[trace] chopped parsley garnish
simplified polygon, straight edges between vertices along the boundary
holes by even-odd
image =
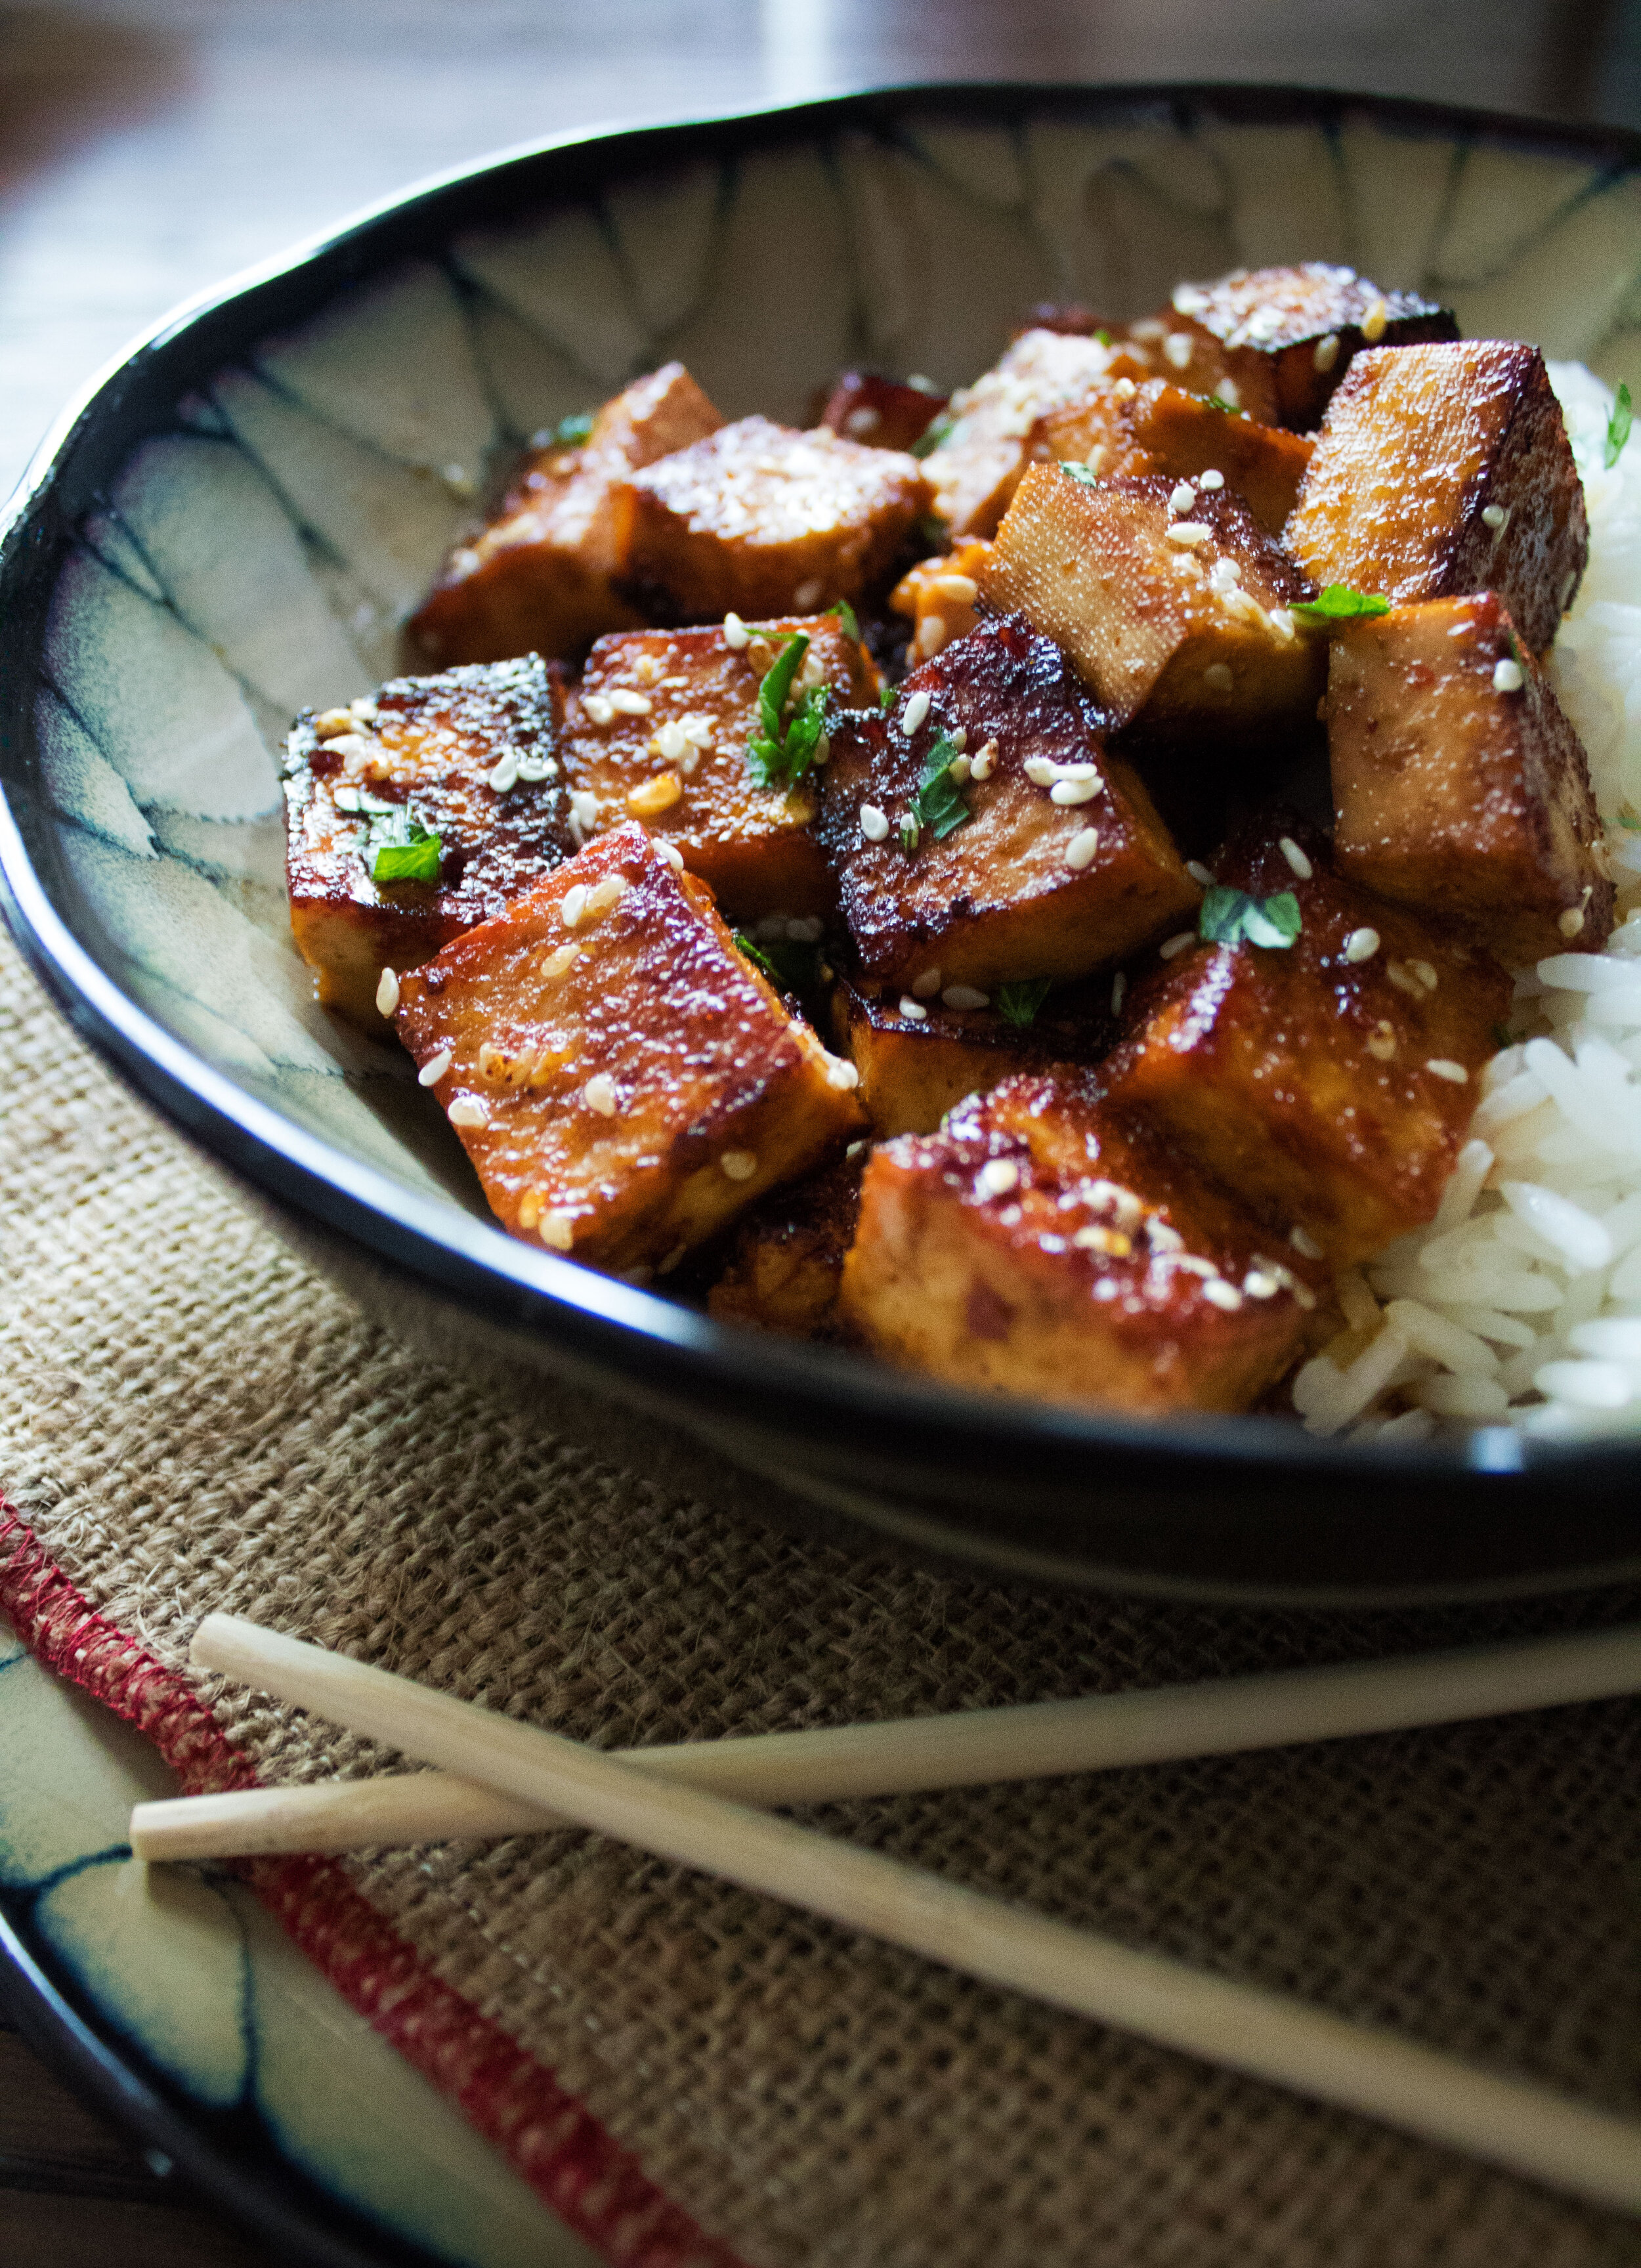
[[[1093,335],[1097,342],[1106,349],[1110,349],[1113,344],[1113,336],[1109,330],[1104,328],[1095,329]]]
[[[1059,468],[1062,473],[1081,484],[1091,486],[1100,484],[1099,478],[1086,462],[1073,460],[1059,460]]]
[[[948,735],[942,733],[931,747],[925,760],[924,774],[911,808],[919,829],[926,826],[937,840],[944,838],[972,817],[949,769],[960,752]],[[915,847],[916,835],[906,848]]]
[[[812,687],[788,712],[791,688],[810,646],[809,636],[799,631],[787,639],[762,681],[759,698],[760,730],[747,740],[747,768],[760,786],[792,786],[801,780],[813,764],[824,728],[828,693],[826,688]]]
[[[858,620],[853,608],[847,600],[840,599],[829,611],[836,616],[845,635],[858,642],[861,635]]]
[[[1502,1050],[1512,1046],[1514,1042],[1507,1027],[1503,1022],[1495,1022],[1491,1027],[1491,1034],[1496,1046]]]
[[[1637,816],[1628,810],[1621,810],[1616,815],[1619,825],[1628,831],[1634,832],[1641,832],[1641,816]]]
[[[898,696],[898,686],[886,683],[880,689],[879,704],[880,713],[887,714],[894,705]]]
[[[1391,610],[1388,599],[1380,594],[1358,592],[1341,584],[1327,585],[1315,601],[1297,601],[1290,603],[1289,611],[1296,617],[1308,623],[1322,625],[1380,616]]]
[[[1608,421],[1604,447],[1604,462],[1607,468],[1614,468],[1630,437],[1632,422],[1632,399],[1627,383],[1621,383],[1617,389],[1615,406]]]
[[[1012,1026],[1023,1028],[1033,1023],[1051,987],[1051,979],[1043,978],[1007,983],[997,988],[993,996],[995,1005],[1005,1020]]]
[[[926,457],[945,440],[957,421],[950,410],[942,410],[936,414],[924,431],[912,446],[910,453],[919,459]]]
[[[1247,416],[1247,412],[1216,392],[1210,394],[1207,399],[1209,405],[1226,414],[1237,416]]]
[[[567,415],[552,428],[548,446],[558,448],[568,448],[581,446],[590,438],[595,420],[595,413],[590,409]]]
[[[737,929],[732,934],[739,951],[778,990],[798,993],[813,988],[819,982],[820,957],[818,945],[786,939],[757,944],[745,932]]]
[[[901,850],[909,854],[916,849],[920,837],[921,830],[918,820],[912,813],[909,813],[901,822],[898,832],[898,838]]]
[[[1289,890],[1262,900],[1237,889],[1216,884],[1206,890],[1199,914],[1199,937],[1209,942],[1230,945],[1243,943],[1275,949],[1289,949],[1301,932],[1301,913],[1296,895]]]
[[[427,828],[407,805],[393,806],[391,816],[374,817],[365,847],[372,880],[379,883],[404,881],[438,882],[440,872],[443,838],[436,832]]]

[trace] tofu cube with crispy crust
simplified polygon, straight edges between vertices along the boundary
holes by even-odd
[[[1458,338],[1453,313],[1410,292],[1387,291],[1345,267],[1309,261],[1290,266],[1235,270],[1211,284],[1181,284],[1173,294],[1171,321],[1219,350],[1234,392],[1220,392],[1257,420],[1304,431],[1315,427],[1356,354],[1365,346],[1391,347]]]
[[[385,968],[400,972],[425,961],[461,932],[494,916],[573,850],[560,736],[563,697],[556,667],[533,655],[509,663],[453,669],[435,677],[397,679],[351,709],[304,713],[289,737],[284,775],[289,900],[296,944],[316,976],[318,999],[367,1030],[386,1034],[377,998]],[[437,852],[423,845],[427,879],[375,880],[378,850],[415,823],[438,840]]]
[[[1054,413],[1041,421],[1041,435],[1052,459],[1085,463],[1091,472],[1107,478],[1155,474],[1174,483],[1193,484],[1203,495],[1226,487],[1242,498],[1262,529],[1278,539],[1295,504],[1314,445],[1307,438],[1240,416],[1180,387],[1158,379],[1136,387],[1108,387],[1080,404]]]
[[[733,644],[723,627],[621,633],[596,641],[567,717],[567,765],[576,791],[597,802],[587,816],[593,827],[638,819],[657,839],[673,844],[688,869],[708,880],[731,921],[752,921],[777,911],[800,916],[830,912],[836,900],[830,873],[813,830],[820,774],[813,771],[788,787],[760,785],[747,760],[747,740],[759,729],[761,681],[783,647],[795,635],[809,640],[793,696],[826,686],[844,706],[872,702],[877,695],[877,674],[858,640],[846,633],[837,615],[784,618],[737,630]]]
[[[817,612],[839,600],[855,600],[883,578],[915,525],[929,511],[931,489],[912,456],[843,438],[824,427],[798,431],[754,415],[636,473],[622,490],[626,574],[653,602],[689,621],[705,622],[733,610],[748,618]]]
[[[1096,1076],[1071,1073],[1015,1079],[954,1110],[938,1134],[905,1137],[874,1149],[863,1178],[858,1227],[843,1270],[842,1313],[875,1352],[963,1388],[1007,1391],[1136,1414],[1244,1409],[1276,1382],[1302,1351],[1323,1280],[1153,1134],[1104,1103]]]
[[[1328,699],[1328,739],[1336,814],[1335,855],[1342,872],[1383,895],[1460,921],[1508,967],[1571,949],[1599,951],[1612,929],[1615,890],[1602,858],[1602,830],[1582,745],[1540,666],[1494,593],[1427,602],[1341,626],[1332,645]]]
[[[830,392],[816,422],[847,438],[880,448],[910,452],[922,438],[931,423],[946,407],[946,397],[926,385],[904,384],[874,372],[852,370],[842,374]]]
[[[1548,648],[1581,577],[1589,548],[1584,497],[1560,409],[1538,350],[1512,342],[1469,341],[1359,354],[1331,403],[1284,539],[1290,551],[1321,584],[1339,583],[1404,604],[1490,590],[1497,592],[1521,637],[1538,653]]]
[[[1189,504],[1166,478],[1078,479],[1058,465],[1034,467],[1016,494],[979,578],[982,594],[999,608],[1016,610],[1063,649],[1112,724],[1160,746],[1190,741],[1213,752],[1269,740],[1311,725],[1326,673],[1326,645],[1294,621],[1291,604],[1314,596],[1314,587],[1228,490],[1193,491]]]
[[[837,982],[831,1002],[833,1046],[857,1066],[861,1100],[879,1138],[933,1130],[954,1104],[1023,1071],[1042,1071],[1054,1064],[1093,1064],[1109,1049],[1118,1034],[1107,979],[1054,988],[1043,1000],[1039,985],[1002,990],[1001,998],[969,987],[944,985],[944,971],[935,968],[918,980],[919,996],[850,977]]]
[[[395,1026],[467,1150],[493,1211],[508,1231],[614,1271],[666,1270],[770,1188],[822,1165],[864,1126],[852,1068],[832,1057],[739,951],[704,883],[678,870],[634,823],[600,837],[534,890],[402,981]]]
[[[865,1145],[851,1145],[857,1153],[795,1185],[772,1192],[750,1211],[735,1232],[729,1260],[707,1294],[708,1311],[717,1319],[824,1342],[849,1338],[836,1311],[843,1264],[855,1233]]]
[[[975,538],[960,542],[952,552],[924,560],[910,569],[889,594],[890,608],[913,621],[914,630],[909,646],[909,662],[927,659],[975,627],[979,593],[978,576],[992,549],[989,540]]]
[[[459,546],[410,627],[420,649],[434,660],[464,662],[503,658],[534,650],[570,659],[596,636],[644,620],[614,586],[622,562],[616,486],[628,474],[710,435],[724,421],[681,364],[673,361],[628,387],[602,408],[585,444],[541,448],[531,456],[493,520],[474,541]]]
[[[835,725],[819,829],[865,975],[883,983],[913,989],[938,968],[942,983],[986,990],[1012,981],[1079,976],[1161,933],[1196,905],[1198,893],[1135,772],[1108,754],[1100,717],[1056,646],[1017,619],[991,618],[909,676],[887,713],[850,712]]]
[[[1114,1104],[1145,1117],[1284,1239],[1296,1230],[1342,1265],[1361,1259],[1432,1218],[1479,1096],[1476,1075],[1498,1045],[1494,1027],[1509,1011],[1512,981],[1490,956],[1411,911],[1378,900],[1332,871],[1323,838],[1296,820],[1284,835],[1252,831],[1213,862],[1219,884],[1263,902],[1292,893],[1301,924],[1291,945],[1193,941],[1137,990],[1130,1005],[1135,1033],[1107,1059],[1100,1072]]]

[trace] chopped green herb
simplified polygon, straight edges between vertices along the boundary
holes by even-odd
[[[1199,916],[1199,936],[1206,941],[1231,945],[1243,943],[1275,949],[1288,949],[1300,934],[1302,924],[1298,899],[1291,890],[1262,900],[1230,887],[1216,884],[1205,891]]]
[[[927,827],[937,840],[942,839],[972,817],[949,769],[960,752],[950,738],[942,733],[927,754],[923,777],[912,807],[919,826]]]
[[[580,446],[590,438],[595,420],[595,413],[590,409],[567,415],[552,429],[548,446],[563,449]]]
[[[909,812],[901,821],[898,832],[898,838],[901,850],[909,854],[916,850],[920,836],[921,829],[917,818]]]
[[[819,946],[790,939],[774,940],[763,945],[757,944],[745,932],[739,930],[732,932],[737,947],[771,983],[783,991],[801,992],[813,988],[819,980],[820,954]]]
[[[1086,462],[1073,460],[1059,460],[1059,468],[1062,473],[1081,484],[1089,486],[1100,485],[1100,480]]]
[[[794,681],[809,649],[809,636],[799,631],[787,639],[762,681],[760,691],[760,731],[747,740],[747,768],[760,786],[792,786],[801,780],[813,764],[824,728],[828,694],[825,688],[813,687],[804,694],[788,715],[788,703]]]
[[[1380,616],[1390,610],[1390,600],[1380,594],[1360,593],[1341,584],[1329,584],[1321,593],[1316,601],[1291,601],[1288,611],[1305,622],[1320,625]]]
[[[1244,417],[1247,416],[1247,412],[1216,392],[1211,394],[1207,398],[1209,405],[1228,415]]]
[[[845,635],[858,642],[861,635],[858,620],[853,608],[848,600],[840,599],[829,611],[836,616]]]
[[[886,683],[881,688],[879,701],[880,712],[886,714],[892,709],[898,696],[899,687]]]
[[[938,515],[931,514],[924,517],[916,523],[915,533],[918,541],[930,546],[932,551],[945,551],[949,546],[952,539],[946,522]]]
[[[1608,469],[1614,468],[1630,437],[1632,421],[1632,400],[1627,383],[1621,383],[1617,388],[1615,407],[1608,421],[1604,448],[1604,463]]]
[[[1113,346],[1113,336],[1109,330],[1104,328],[1100,328],[1093,334],[1095,339],[1103,348],[1109,349]]]
[[[1495,1022],[1491,1027],[1491,1034],[1496,1046],[1501,1049],[1506,1049],[1513,1045],[1514,1042],[1506,1026],[1502,1022]]]
[[[920,459],[926,457],[943,443],[957,421],[949,410],[942,410],[934,416],[924,431],[912,446],[911,453]]]
[[[1628,831],[1641,832],[1641,818],[1626,810],[1618,813],[1617,817],[1619,824]]]
[[[379,883],[410,880],[436,883],[439,880],[442,852],[442,837],[426,828],[407,805],[392,806],[392,815],[374,818],[365,845],[372,880]]]
[[[1042,978],[1004,984],[995,990],[993,997],[996,1006],[1008,1024],[1023,1028],[1033,1023],[1051,987],[1051,979]]]

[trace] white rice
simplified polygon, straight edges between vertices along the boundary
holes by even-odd
[[[1592,536],[1588,571],[1553,649],[1550,678],[1587,751],[1618,889],[1618,925],[1601,954],[1560,953],[1519,974],[1511,1029],[1520,1039],[1486,1065],[1472,1129],[1434,1221],[1340,1281],[1347,1331],[1295,1376],[1292,1401],[1310,1432],[1389,1440],[1419,1440],[1450,1424],[1498,1423],[1553,1440],[1641,1430],[1641,834],[1621,822],[1641,820],[1641,432],[1608,470],[1602,460],[1613,394],[1582,364],[1550,364],[1585,487]]]

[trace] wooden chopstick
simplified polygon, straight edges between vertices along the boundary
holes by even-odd
[[[794,1733],[736,1737],[614,1752],[646,1772],[762,1807],[814,1802],[1064,1774],[1411,1727],[1596,1699],[1641,1690],[1641,1628],[1632,1626],[1509,1645],[1083,1698]],[[540,1831],[564,1822],[548,1810],[442,1772],[425,1771],[146,1802],[133,1811],[132,1842],[136,1856],[155,1860],[345,1851]]]
[[[1601,2205],[1641,2215],[1641,2124],[1523,2082],[1490,2073],[1381,2030],[1019,1911],[884,1856],[692,1787],[667,1783],[625,1762],[239,1619],[213,1614],[198,1629],[193,1660],[416,1756],[663,1857],[736,1882],[989,1981],[1447,2145]]]

